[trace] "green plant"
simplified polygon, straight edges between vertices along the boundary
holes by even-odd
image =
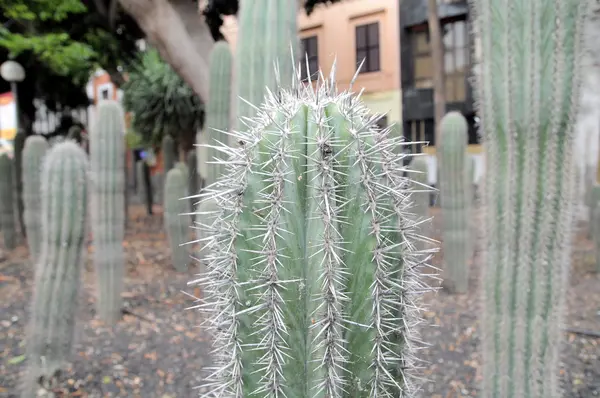
[[[293,0],[281,0],[274,2],[267,0],[241,1],[238,15],[239,27],[235,58],[237,113],[238,129],[244,129],[243,118],[252,116],[257,112],[253,105],[258,106],[262,103],[267,90],[274,91],[283,88],[289,88],[294,80],[293,74],[298,50],[297,25],[297,3]],[[278,73],[274,73],[277,66]]]
[[[27,371],[24,377],[24,398],[37,396],[36,386],[40,377],[45,379],[52,378],[68,361],[72,351],[79,298],[80,275],[84,264],[87,216],[87,155],[75,142],[68,141],[54,146],[44,158],[40,193],[41,199],[41,212],[37,213],[41,220],[41,256],[36,264],[32,311],[27,332]],[[25,151],[38,141],[31,141],[32,136],[27,142]]]
[[[126,145],[129,150],[133,150],[140,149],[144,148],[143,140],[141,135],[134,130],[129,128],[125,135],[125,137]]]
[[[185,172],[181,167],[176,167],[168,171],[165,182],[164,221],[171,248],[173,265],[179,271],[185,271],[190,260],[190,255],[188,251],[188,246],[182,246],[181,244],[188,241],[188,236],[190,229],[190,219],[188,215],[191,211],[189,207],[189,201],[180,199],[188,196],[187,183],[185,176]]]
[[[224,166],[214,160],[222,157],[216,148],[220,145],[227,145],[229,141],[227,133],[230,129],[231,105],[232,56],[228,43],[220,40],[215,46],[211,54],[210,63],[210,82],[209,99],[207,105],[206,123],[204,134],[207,137],[199,137],[208,144],[213,146],[199,146],[198,149],[200,159],[204,164],[204,172],[202,176],[206,181],[207,185],[214,183],[217,179],[224,171]]]
[[[377,118],[355,97],[348,92],[334,93],[335,81],[320,81],[316,90],[299,82],[294,90],[268,94],[256,117],[248,121],[249,129],[235,133],[236,146],[220,148],[228,155],[227,170],[204,194],[205,203],[213,201],[217,213],[201,234],[207,238],[206,275],[197,282],[203,283],[210,329],[215,333],[215,372],[207,380],[208,393],[245,397],[255,392],[261,395],[299,397],[343,397],[354,398],[384,396],[409,397],[414,391],[414,346],[419,318],[418,294],[426,290],[420,268],[428,257],[414,248],[420,239],[417,223],[411,216],[410,180],[402,176],[402,156],[391,151],[401,142],[389,138],[389,131],[376,128]]]
[[[101,319],[111,325],[120,319],[121,309],[121,293],[123,288],[124,260],[124,252],[123,248],[124,230],[125,158],[124,154],[125,146],[123,136],[125,131],[123,110],[118,102],[105,100],[98,105],[97,118],[94,129],[90,135],[91,189],[92,206],[91,204],[92,229],[94,245],[93,258],[97,279],[97,312]]]
[[[475,73],[478,114],[481,118],[486,170],[483,177],[484,241],[485,260],[482,265],[484,301],[481,317],[483,357],[483,397],[559,397],[559,347],[563,337],[562,323],[569,269],[572,237],[575,119],[579,109],[579,86],[581,82],[581,58],[584,50],[583,39],[592,2],[575,0],[556,1],[518,0],[507,2],[495,0],[472,0],[475,36],[480,40],[481,59]]]
[[[174,139],[169,135],[164,135],[162,142],[162,150],[164,169],[165,174],[174,167],[177,159],[177,150]]]
[[[41,194],[42,174],[42,168],[43,160],[49,147],[46,139],[38,135],[33,135],[28,137],[25,143],[22,159],[23,185],[24,215],[24,221],[27,232],[27,240],[31,257],[34,262],[37,260],[41,252],[42,238],[42,218],[40,218],[42,202]]]
[[[468,289],[468,264],[471,256],[469,243],[471,235],[469,226],[472,186],[469,182],[469,164],[467,157],[468,126],[465,117],[459,112],[450,112],[441,120],[439,153],[440,161],[440,191],[442,198],[441,204],[443,225],[442,232],[442,242],[444,253],[443,283],[448,290],[458,293],[466,293]]]
[[[165,62],[161,58],[157,50],[152,48],[141,53],[128,71],[129,77],[126,83],[122,87],[124,93],[123,104],[126,110],[134,114],[131,124],[132,128],[143,136],[143,141],[148,145],[159,145],[165,136],[177,137],[178,143],[194,142],[196,131],[200,129],[203,118],[204,107],[200,99],[175,71]]]
[[[15,192],[15,185],[14,160],[10,158],[7,153],[0,153],[0,223],[2,230],[5,248],[11,250],[17,246],[16,215],[15,213],[16,207],[14,202],[16,197]]]

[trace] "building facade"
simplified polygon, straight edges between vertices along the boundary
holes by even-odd
[[[303,10],[298,15],[298,24],[300,43],[302,76],[306,78],[309,73],[314,79],[319,68],[327,76],[336,60],[336,79],[340,90],[347,89],[361,62],[362,66],[353,87],[354,91],[364,90],[362,98],[366,105],[375,113],[385,114],[380,123],[383,126],[402,122],[402,103],[400,87],[400,70],[399,66],[400,52],[398,44],[398,1],[382,0],[347,0],[342,2],[326,6],[320,5],[308,17]],[[234,49],[237,33],[236,18],[226,17],[221,31]]]

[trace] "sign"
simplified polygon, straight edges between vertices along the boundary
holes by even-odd
[[[0,138],[6,140],[13,140],[16,134],[17,130],[17,113],[16,104],[14,100],[13,96],[11,92],[10,92],[0,94]]]

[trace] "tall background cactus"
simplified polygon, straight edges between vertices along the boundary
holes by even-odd
[[[5,249],[12,250],[17,246],[17,228],[16,224],[17,220],[15,201],[17,197],[15,194],[15,184],[14,161],[7,153],[0,154],[0,224],[4,240]]]
[[[581,72],[582,38],[592,2],[576,0],[513,0],[471,0],[475,36],[481,41],[481,62],[477,69],[475,86],[482,125],[486,164],[483,201],[485,213],[483,284],[484,308],[482,313],[483,397],[560,397],[558,378],[561,329],[570,259],[573,211],[574,143],[573,126],[578,107]]]
[[[190,261],[189,246],[180,246],[189,240],[188,236],[191,230],[189,213],[191,212],[188,200],[181,200],[189,195],[187,187],[186,172],[182,167],[175,167],[167,173],[165,184],[164,223],[169,241],[172,254],[172,261],[175,268],[179,271],[185,271]]]
[[[24,221],[27,233],[27,240],[31,258],[35,262],[40,254],[42,242],[42,218],[40,217],[42,200],[41,196],[42,170],[43,160],[48,150],[49,146],[45,138],[37,135],[32,135],[26,140],[23,152],[22,159],[23,194],[24,208]]]
[[[170,169],[174,167],[177,160],[177,150],[175,142],[171,135],[164,135],[162,142],[162,154],[163,158],[164,170],[165,175]]]
[[[231,156],[227,172],[206,193],[208,200],[215,200],[220,213],[205,233],[209,236],[206,280],[207,310],[212,312],[209,323],[216,335],[215,358],[217,371],[208,380],[208,393],[220,391],[225,396],[250,396],[253,391],[274,396],[332,396],[354,398],[382,396],[409,397],[413,392],[413,341],[417,336],[418,311],[417,296],[423,286],[418,264],[422,255],[414,250],[418,232],[410,214],[409,180],[402,176],[402,156],[391,152],[396,144],[388,138],[389,130],[379,131],[369,111],[354,97],[347,93],[337,94],[330,91],[334,82],[324,82],[315,94],[311,87],[270,95],[249,132],[236,133],[236,140],[244,144],[226,150]]]
[[[227,145],[229,141],[228,135],[224,133],[230,130],[232,66],[232,56],[228,42],[218,41],[212,50],[210,62],[210,76],[209,99],[207,104],[206,121],[201,143],[211,145]],[[219,152],[213,147],[203,145],[198,147],[199,159],[203,164],[200,172],[207,185],[213,184],[224,171],[224,167],[219,164],[210,162],[223,158],[223,154]]]
[[[123,110],[117,101],[102,101],[98,106],[97,118],[94,129],[90,135],[91,189],[92,206],[91,210],[94,251],[93,259],[97,278],[97,311],[101,319],[110,324],[114,323],[120,318],[121,310],[121,295],[123,287],[124,267],[124,251],[123,247],[124,231],[124,201],[123,197],[125,193],[124,152],[125,148],[124,137],[125,126]]]
[[[442,198],[441,204],[443,225],[442,232],[443,255],[444,259],[443,270],[443,284],[448,290],[458,293],[466,293],[468,289],[468,265],[471,255],[471,246],[469,242],[472,237],[470,233],[469,222],[472,197],[472,186],[469,180],[469,163],[467,159],[468,127],[464,116],[458,112],[448,112],[441,121],[440,132],[440,143],[438,147],[440,155],[440,191]]]
[[[42,223],[41,244],[41,254],[35,270],[35,283],[31,316],[27,333],[27,369],[23,381],[23,398],[30,398],[38,395],[36,387],[39,377],[50,378],[68,362],[72,351],[79,298],[80,275],[84,264],[86,233],[87,203],[87,180],[88,162],[86,153],[75,142],[64,142],[54,146],[45,157],[41,182],[41,212],[37,214]],[[28,140],[25,152],[36,142]]]
[[[273,91],[283,88],[289,88],[293,80],[293,71],[297,57],[298,46],[297,29],[297,4],[295,0],[241,0],[238,16],[239,25],[238,42],[236,46],[235,69],[237,107],[238,129],[243,128],[242,118],[254,116],[256,110],[249,103],[259,106],[263,101],[267,88]],[[274,72],[276,62],[279,67],[279,76]]]

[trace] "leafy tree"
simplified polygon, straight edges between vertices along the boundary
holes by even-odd
[[[165,134],[171,135],[178,141],[180,148],[186,152],[193,147],[196,132],[201,126],[203,119],[203,105],[198,96],[168,64],[162,60],[158,52],[154,48],[140,54],[136,62],[131,65],[127,82],[121,87],[124,91],[124,98],[123,102],[126,109],[134,114],[132,121],[132,128],[140,134],[143,143],[147,145],[158,145]]]

